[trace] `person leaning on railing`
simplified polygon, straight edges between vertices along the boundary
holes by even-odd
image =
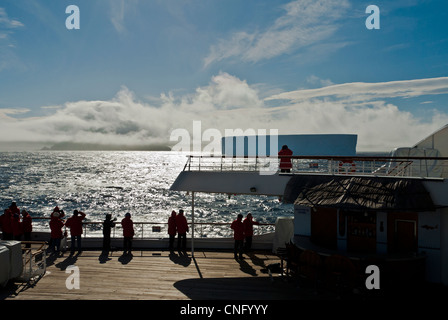
[[[293,151],[289,149],[287,145],[283,145],[281,150],[278,152],[278,156],[280,156],[280,168],[281,172],[290,172],[292,167],[291,158],[292,154],[293,156]]]
[[[112,219],[112,215],[110,214],[106,214],[105,219],[103,223],[103,247],[102,249],[104,253],[108,253],[111,249],[111,228],[115,228],[115,224],[116,218]]]
[[[259,222],[253,220],[251,213],[248,213],[246,217],[243,222],[244,227],[245,243],[245,251],[247,252],[251,250],[253,233],[253,225],[259,225]]]

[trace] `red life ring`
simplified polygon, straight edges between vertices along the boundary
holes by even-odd
[[[342,160],[340,161],[339,162],[339,173],[355,173],[356,171],[356,164],[351,160]],[[346,166],[345,164],[349,164],[351,166]],[[347,170],[348,169],[350,170]]]

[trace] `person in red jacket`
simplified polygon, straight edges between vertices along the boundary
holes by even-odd
[[[12,202],[9,208],[5,209],[4,213],[1,218],[1,222],[3,234],[3,240],[13,240],[14,238],[13,222],[13,218],[15,214],[20,214],[20,212],[19,208],[17,208],[16,202]]]
[[[180,208],[179,213],[176,217],[176,224],[178,236],[178,250],[181,251],[185,252],[186,250],[186,234],[189,230],[187,220],[182,209],[181,210]]]
[[[242,253],[243,254],[244,232],[244,226],[242,220],[243,216],[242,214],[238,214],[237,219],[233,221],[231,225],[231,229],[233,229],[234,233],[234,238],[235,242],[234,247],[234,255],[235,259],[237,259],[239,253],[239,259],[243,259]]]
[[[281,150],[278,152],[278,156],[280,156],[280,168],[281,172],[290,172],[291,168],[292,168],[291,157],[293,155],[293,151],[289,149],[287,145],[283,145]]]
[[[60,218],[60,213],[56,211],[55,211],[51,214],[50,223],[51,236],[50,240],[49,249],[52,252],[59,253],[60,249],[61,240],[63,237],[62,229],[64,225],[64,221]]]
[[[259,222],[254,221],[252,216],[249,212],[243,222],[244,227],[245,239],[245,249],[247,253],[251,248],[252,244],[253,230],[253,225],[259,225]]]
[[[24,237],[24,241],[31,241],[32,223],[32,219],[28,212],[26,210],[22,210],[22,224]],[[32,244],[28,243],[26,244],[26,248],[30,248]]]
[[[124,220],[123,218],[121,222],[121,223],[123,230],[123,238],[124,236],[123,245],[124,249],[123,254],[131,254],[132,246],[132,240],[135,233],[134,230],[133,226],[133,222],[131,218],[131,214],[126,212]]]
[[[176,212],[173,210],[168,220],[168,225],[169,245],[169,249],[171,253],[174,249],[174,240],[177,233],[176,220]]]
[[[83,232],[82,229],[83,222],[82,222],[85,218],[86,214],[77,210],[74,210],[72,217],[71,217],[66,221],[65,225],[70,228],[71,240],[71,254],[73,254],[75,250],[75,241],[77,246],[79,254],[81,251],[81,236]]]
[[[2,239],[5,240],[12,240],[13,238],[12,219],[11,210],[9,209],[5,209],[3,214],[0,218],[0,224],[2,228]]]

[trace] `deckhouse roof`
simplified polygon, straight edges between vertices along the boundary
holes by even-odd
[[[287,203],[293,203],[297,205],[333,207],[354,210],[380,210],[435,211],[435,206],[430,195],[420,179],[411,179],[380,177],[376,177],[317,175],[299,175],[291,178],[286,187],[283,201]]]

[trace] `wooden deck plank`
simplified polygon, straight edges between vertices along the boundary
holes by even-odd
[[[294,288],[278,277],[274,282],[264,270],[269,264],[278,263],[279,259],[274,255],[262,252],[252,254],[241,261],[234,260],[232,252],[195,252],[195,257],[174,255],[166,251],[134,251],[133,257],[123,257],[120,252],[114,252],[102,260],[100,251],[85,251],[78,255],[70,257],[67,253],[54,259],[48,258],[47,274],[34,285],[16,295],[9,285],[9,291],[1,293],[5,300],[36,300],[40,299],[51,300],[99,300],[135,300],[144,299],[148,300],[223,299],[241,297],[263,299],[293,299]],[[80,282],[80,288],[69,290],[66,286],[66,280],[72,274],[65,271],[71,264],[79,268]]]

